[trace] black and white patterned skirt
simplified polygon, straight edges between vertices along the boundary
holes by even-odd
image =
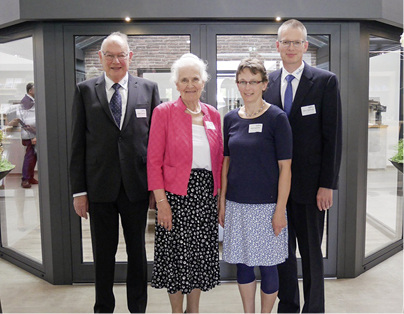
[[[184,294],[190,293],[193,289],[210,290],[219,283],[219,260],[218,235],[217,197],[213,197],[213,177],[212,172],[204,169],[192,169],[186,197],[166,192],[167,198],[171,206],[173,221],[173,227],[170,232],[157,224],[157,214],[156,219],[154,264],[151,286],[155,288],[167,288],[168,293],[172,294],[180,291]]]

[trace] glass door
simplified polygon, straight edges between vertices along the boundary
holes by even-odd
[[[36,136],[36,130],[38,126],[35,122],[35,92],[33,46],[33,37],[29,37],[0,44],[0,111],[1,115],[0,126],[0,201],[0,248],[1,252],[26,260],[28,264],[34,264],[36,268],[42,268],[43,258],[41,232],[41,215],[39,205],[39,193]]]
[[[161,102],[171,101],[178,98],[179,94],[174,83],[170,81],[171,74],[170,71],[172,63],[182,55],[186,53],[190,52],[190,35],[128,35],[129,48],[134,52],[134,56],[130,65],[129,73],[135,76],[142,77],[157,82],[158,84]],[[83,35],[79,36],[75,36],[75,47],[81,51],[80,58],[76,55],[76,83],[81,81],[100,76],[103,72],[102,66],[98,59],[98,54],[102,41],[107,36],[90,36]],[[93,262],[90,228],[89,220],[82,220],[81,227],[82,240],[83,262]],[[149,214],[146,231],[146,247],[147,257],[149,261],[153,261],[154,253],[154,232],[155,210],[149,210]],[[120,232],[118,251],[116,257],[117,262],[126,262],[127,258],[124,238],[121,227]]]
[[[184,28],[182,34],[180,27],[172,27],[172,25],[152,25],[144,26],[135,29],[132,25],[120,30],[127,35],[130,48],[134,54],[129,70],[130,74],[148,79],[158,83],[161,102],[176,100],[179,96],[175,84],[170,81],[170,70],[173,62],[185,53],[192,52],[199,55],[199,37],[194,26]],[[81,28],[70,30],[68,35],[71,40],[71,44],[75,51],[73,68],[75,72],[72,84],[103,74],[102,66],[99,61],[98,54],[103,39],[115,30],[111,24],[102,31],[96,27],[97,32],[85,30]],[[93,258],[89,220],[79,219],[72,210],[73,266],[73,282],[80,282],[93,281]],[[154,254],[154,236],[155,210],[149,210],[146,231],[146,248],[149,275],[150,277]],[[115,281],[124,281],[126,276],[126,248],[121,226],[118,249],[116,257],[116,263]]]
[[[229,27],[222,25],[208,26],[208,47],[215,46],[216,50],[208,50],[208,63],[216,65],[216,73],[212,73],[212,80],[209,87],[209,99],[212,105],[216,105],[222,117],[229,111],[244,104],[235,83],[235,73],[240,60],[246,57],[256,57],[263,60],[268,73],[277,70],[282,66],[280,56],[276,49],[277,31],[279,24],[255,25],[247,23]],[[338,75],[338,71],[339,53],[335,49],[331,55],[332,46],[340,47],[336,36],[332,36],[338,31],[337,27],[329,25],[323,27],[307,24],[309,47],[303,58],[309,65],[332,71]],[[334,206],[327,212],[324,236],[322,245],[324,258],[325,274],[332,277],[336,275],[336,252],[338,197],[338,192],[334,191]],[[235,266],[224,263],[220,266],[228,277],[235,278]],[[336,38],[332,43],[331,38]]]
[[[369,42],[369,92],[368,115],[368,147],[366,219],[365,256],[366,260],[378,252],[403,238],[403,164],[397,163],[399,146],[401,145],[401,159],[402,161],[403,129],[403,112],[402,93],[403,89],[402,72],[402,50],[400,46],[399,38],[393,40],[379,36],[370,35]]]

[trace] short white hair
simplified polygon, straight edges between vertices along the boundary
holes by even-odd
[[[106,43],[108,40],[112,40],[116,37],[120,38],[124,43],[127,47],[127,52],[131,51],[130,50],[128,42],[128,38],[127,35],[122,33],[118,31],[119,32],[114,32],[112,33],[104,39],[101,45],[100,51],[104,52],[104,47]]]
[[[205,84],[209,79],[209,76],[207,72],[207,63],[195,55],[191,53],[186,53],[174,62],[171,68],[171,79],[175,84],[178,82],[179,78],[179,69],[186,67],[197,66],[199,69],[200,75],[202,79],[202,80]]]

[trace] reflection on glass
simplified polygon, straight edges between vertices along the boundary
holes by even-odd
[[[276,47],[277,35],[217,35],[217,107],[221,115],[222,119],[227,112],[243,105],[242,99],[235,82],[235,76],[237,68],[241,60],[247,57],[255,57],[263,60],[268,74],[282,67],[282,61]],[[310,65],[329,70],[329,35],[308,35],[309,48],[303,56],[303,60]],[[325,224],[325,229],[322,247],[323,255],[327,257],[327,224]],[[219,233],[219,240],[222,241],[223,230],[220,226]],[[222,252],[221,246],[220,242],[220,252]]]
[[[369,256],[384,247],[402,238],[402,218],[403,202],[402,198],[403,174],[394,167],[389,160],[395,154],[398,141],[403,135],[402,125],[403,121],[400,99],[400,84],[401,80],[400,65],[402,61],[400,42],[374,36],[370,36],[369,65],[369,96],[368,119],[368,161],[367,186],[366,233],[365,256]]]
[[[34,182],[38,179],[35,143],[36,137],[35,122],[34,87],[26,91],[27,83],[32,82],[34,78],[33,67],[33,48],[32,37],[0,44],[0,97],[1,129],[4,133],[3,145],[4,155],[15,167],[5,178],[0,181],[0,196],[2,201],[0,205],[1,233],[1,246],[14,250],[40,263],[42,262],[41,236],[38,185]],[[28,97],[28,93],[32,98]]]
[[[170,72],[171,66],[175,60],[185,53],[190,53],[190,35],[170,35],[168,36],[128,36],[128,40],[130,48],[134,53],[129,70],[130,74],[148,79],[158,83],[160,98],[162,102],[174,100],[178,98],[179,94],[174,83],[170,81]],[[75,40],[76,52],[76,83],[99,76],[103,73],[102,66],[99,61],[98,54],[102,41],[107,36],[76,36]],[[151,262],[154,258],[154,233],[155,211],[149,210],[146,232],[146,247],[147,259]],[[93,258],[91,244],[91,239],[89,221],[82,220],[82,248],[83,262],[92,262]],[[120,232],[118,250],[116,257],[117,261],[121,262],[127,259],[124,237],[120,227]]]

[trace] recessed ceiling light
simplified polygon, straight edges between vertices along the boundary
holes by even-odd
[[[275,20],[278,22],[282,20],[282,18],[278,16],[278,18],[277,16]]]
[[[129,17],[125,17],[125,21],[128,22],[132,21],[131,20],[131,18]]]

